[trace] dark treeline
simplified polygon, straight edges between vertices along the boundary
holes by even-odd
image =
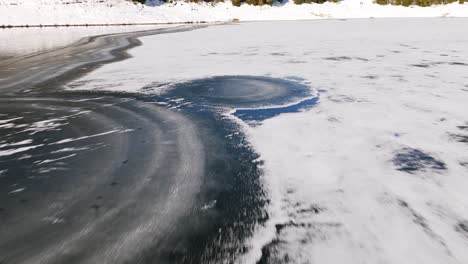
[[[283,1],[271,0],[230,0],[234,6],[239,6],[243,3],[245,3],[251,5],[259,6],[264,5],[271,5],[275,2],[281,3]],[[319,3],[319,4],[327,2],[337,2],[340,0],[292,0],[295,4],[312,3]],[[189,2],[205,2],[209,3],[224,2],[223,0],[189,0]],[[145,0],[133,0],[134,2],[138,2],[143,4],[147,1]],[[176,2],[173,0],[161,0],[164,2]]]
[[[411,6],[413,5],[425,7],[433,5],[450,4],[450,3],[459,2],[460,4],[464,4],[465,0],[375,0],[377,4],[386,5],[392,5]]]
[[[460,4],[464,4],[465,0],[374,0],[376,4],[385,5],[393,5],[410,6],[415,5],[424,7],[433,5],[454,3],[455,2],[459,2]],[[273,0],[226,0],[231,1],[234,6],[239,6],[243,3],[254,5],[271,5],[275,2],[281,3],[281,1]],[[296,4],[312,3],[316,3],[321,4],[327,2],[337,2],[341,0],[292,0]],[[191,2],[206,2],[211,3],[222,2],[225,0],[188,0]],[[147,0],[133,0],[134,2],[138,2],[144,4]],[[177,0],[161,0],[167,2],[174,2]]]

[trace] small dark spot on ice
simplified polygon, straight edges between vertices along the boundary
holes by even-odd
[[[122,164],[127,164],[129,160],[128,159],[123,161],[122,160]]]
[[[313,204],[308,208],[301,209],[296,212],[301,213],[312,213],[317,214],[325,210],[325,209],[319,206],[320,205]]]
[[[464,167],[468,167],[468,162],[460,162],[459,164]]]
[[[329,96],[327,97],[330,101],[338,103],[349,102],[355,102],[356,100],[355,98],[345,95],[336,95],[332,96]]]
[[[401,53],[401,51],[395,50],[390,51],[393,53]]]
[[[286,53],[278,52],[274,52],[269,54],[272,56],[286,56]]]
[[[258,166],[263,166],[265,164],[264,160],[256,159],[252,162]]]
[[[392,74],[394,75],[390,75],[390,77],[398,78],[402,78],[405,76],[398,74]]]
[[[468,131],[468,125],[464,125],[462,126],[457,126],[458,129]]]
[[[446,64],[446,62],[437,61],[435,62],[430,62],[430,65],[439,65]]]
[[[367,61],[365,62],[369,61],[369,59],[361,57],[355,57],[356,60],[365,61]]]
[[[119,185],[117,184],[119,183],[114,181],[110,183],[110,186],[114,186]]]
[[[286,224],[276,224],[275,226],[276,232],[278,235],[281,231],[281,230],[285,228],[286,226]]]
[[[362,76],[362,78],[371,79],[377,79],[380,77],[376,75],[364,75],[366,76]]]
[[[352,60],[352,58],[347,56],[337,56],[335,57],[329,57],[323,58],[326,60],[341,61],[348,60]]]
[[[26,203],[30,200],[26,199],[20,199],[20,202],[22,203]]]
[[[399,199],[398,202],[399,205],[403,207],[408,207],[408,203],[406,201]]]
[[[468,238],[468,221],[465,220],[465,221],[460,222],[456,225],[455,230],[456,228],[456,231],[461,233]]]
[[[445,57],[449,55],[447,54],[440,54],[440,56],[441,56]]]
[[[290,221],[286,223],[277,224],[275,225],[276,231],[277,234],[281,234],[280,233],[283,229],[287,227],[304,228],[310,228],[314,226],[315,225],[314,223],[298,222]],[[320,224],[329,225],[335,225],[339,226],[342,224],[336,223],[322,223]]]
[[[294,64],[301,64],[306,63],[306,61],[298,60],[291,60],[287,61],[287,63]]]
[[[427,68],[431,66],[428,64],[411,64],[411,66],[416,67],[423,68]]]
[[[405,148],[398,152],[393,159],[393,162],[399,171],[401,171],[409,173],[413,173],[417,171],[422,171],[426,169],[441,170],[447,170],[446,165],[444,162],[437,160],[433,157],[428,154],[421,151],[421,150],[409,148]]]
[[[97,200],[99,200],[103,198],[103,197],[99,195],[99,196],[96,197]]]
[[[294,189],[288,188],[287,191],[288,194],[290,194],[294,193]]]
[[[440,118],[439,121],[442,122],[446,121],[446,118],[442,117],[444,118]]]
[[[220,54],[222,55],[229,56],[234,55],[238,55],[242,53],[234,52],[227,52],[225,53]]]
[[[468,66],[468,64],[467,63],[459,62],[449,62],[449,65],[460,66]]]
[[[93,210],[97,210],[101,207],[99,205],[95,204],[93,204],[93,206],[92,204],[90,208],[95,209]]]

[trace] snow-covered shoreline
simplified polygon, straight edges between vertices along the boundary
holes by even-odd
[[[125,0],[112,0],[108,1],[90,0],[2,0],[0,4],[0,26],[69,25],[106,25],[164,23],[178,23],[217,22],[238,19],[242,21],[291,20],[365,18],[412,17],[468,17],[468,4],[461,5],[457,3],[427,7],[384,6],[375,4],[370,0],[345,0],[339,3],[311,4],[295,5],[290,1],[284,4],[271,6],[253,6],[244,4],[240,7],[235,7],[229,2],[215,4],[203,3],[192,3],[178,2],[174,4],[161,4],[157,0],[146,5],[134,4]]]

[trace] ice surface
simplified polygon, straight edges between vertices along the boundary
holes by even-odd
[[[125,23],[151,23],[215,21],[226,21],[236,18],[242,21],[277,20],[290,20],[348,18],[393,17],[468,17],[468,4],[461,5],[457,3],[445,5],[426,7],[419,7],[385,6],[374,4],[372,0],[345,0],[338,3],[312,4],[295,5],[292,0],[282,4],[277,4],[273,6],[254,6],[245,4],[240,7],[234,7],[228,0],[224,3],[189,3],[178,1],[172,4],[163,4],[158,1],[148,1],[148,5],[138,5],[126,0],[108,0],[104,1],[94,0],[33,0],[2,0],[0,4],[0,25],[25,25],[88,24]]]
[[[452,139],[451,134],[466,135],[466,130],[461,129],[468,121],[468,35],[466,31],[467,19],[382,19],[374,20],[269,22],[216,26],[189,32],[143,37],[144,45],[130,51],[134,58],[104,66],[80,80],[80,89],[91,89],[136,92],[153,83],[171,83],[214,76],[235,75],[268,76],[277,78],[298,77],[319,93],[319,100],[312,109],[299,113],[283,114],[266,120],[254,127],[244,126],[244,131],[264,161],[265,175],[263,180],[271,199],[269,221],[247,245],[250,249],[240,262],[253,263],[262,257],[265,261],[286,260],[293,263],[434,263],[468,263],[466,222],[468,217],[467,143]],[[394,164],[399,154],[411,149],[420,151],[425,159],[444,165],[446,169],[425,169],[407,173]]]

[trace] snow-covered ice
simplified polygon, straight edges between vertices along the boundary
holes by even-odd
[[[339,18],[399,17],[468,17],[468,4],[461,5],[457,3],[430,7],[417,7],[383,6],[374,4],[372,0],[345,0],[338,3],[312,4],[295,5],[292,1],[282,4],[276,4],[272,6],[252,6],[244,4],[240,7],[234,7],[228,0],[224,3],[213,4],[209,3],[187,3],[180,1],[173,4],[163,4],[158,1],[148,1],[147,5],[135,4],[126,0],[28,0],[2,0],[0,4],[0,25],[13,25],[98,24],[139,23],[198,22],[228,21],[235,18],[244,21],[275,20],[293,20]]]
[[[144,45],[130,51],[132,58],[105,66],[76,81],[84,89],[136,92],[154,84],[171,83],[214,76],[233,75],[269,76],[277,78],[293,77],[306,83],[320,95],[317,105],[306,111],[277,116],[252,127],[239,121],[250,141],[264,161],[264,183],[272,202],[269,207],[270,219],[248,243],[250,250],[240,262],[253,263],[261,257],[261,249],[270,252],[269,260],[281,259],[296,263],[468,263],[468,196],[466,191],[468,187],[468,146],[463,138],[467,136],[468,108],[468,37],[465,19],[388,19],[263,22],[216,26],[188,32],[142,37]],[[406,165],[415,170],[403,170]]]

